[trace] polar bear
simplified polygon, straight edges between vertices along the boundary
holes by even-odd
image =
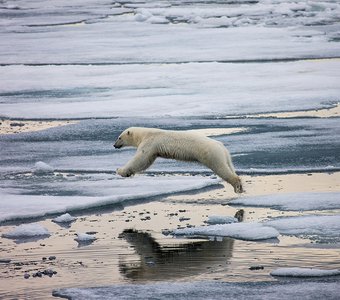
[[[222,143],[207,137],[199,133],[187,131],[174,131],[151,128],[137,127],[130,127],[121,133],[113,146],[119,148],[129,146],[136,147],[137,151],[134,157],[123,167],[117,169],[117,173],[124,177],[129,177],[148,168],[155,161],[157,157],[187,161],[199,162],[209,168],[220,177],[233,186],[236,193],[242,193],[243,189],[241,181],[239,177],[236,173],[229,153]]]

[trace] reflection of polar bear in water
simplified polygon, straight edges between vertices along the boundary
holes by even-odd
[[[184,161],[190,161],[199,162],[211,169],[215,173],[234,187],[235,192],[239,193],[243,192],[242,184],[240,179],[235,172],[233,164],[229,153],[222,143],[209,138],[200,134],[187,131],[171,131],[158,129],[138,127],[132,127],[127,129],[119,136],[114,145],[115,149],[127,146],[137,147],[137,151],[134,157],[123,167],[117,169],[117,173],[124,177],[128,177],[146,169],[154,162],[157,157],[174,159]]]

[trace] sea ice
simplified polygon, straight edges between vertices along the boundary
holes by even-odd
[[[287,63],[252,63],[250,69],[248,64],[204,63],[172,64],[126,64],[95,66],[91,65],[59,66],[49,65],[40,67],[16,65],[2,66],[0,92],[1,98],[0,109],[1,115],[14,118],[66,118],[113,117],[146,117],[220,116],[267,112],[300,110],[323,107],[324,99],[334,103],[339,101],[338,71],[340,67],[340,62],[336,60],[312,62],[307,60]],[[16,75],[21,73],[25,80]]]
[[[190,228],[178,229],[173,231],[172,234],[176,236],[220,236],[229,237],[237,239],[247,240],[252,241],[263,240],[276,238],[279,236],[279,232],[272,227],[266,226],[264,224],[252,222],[253,223],[239,223],[216,225],[202,226]]]
[[[290,268],[281,268],[274,270],[270,273],[272,276],[293,277],[316,277],[333,276],[340,275],[340,270],[338,269],[327,270],[314,268],[307,268],[294,267]]]
[[[340,193],[336,192],[324,192],[320,193],[314,192],[308,193],[300,193],[278,194],[269,195],[252,197],[244,197],[232,200],[227,204],[234,205],[238,205],[254,207],[268,207],[276,209],[288,211],[288,210],[297,211],[323,210],[336,209],[340,209]]]
[[[16,227],[12,230],[8,232],[2,234],[2,237],[14,239],[21,239],[40,236],[47,236],[51,235],[49,231],[46,228],[39,224],[35,223],[31,224],[23,224]]]

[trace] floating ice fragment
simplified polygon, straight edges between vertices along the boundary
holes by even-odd
[[[323,269],[309,268],[292,267],[290,268],[280,268],[275,270],[270,273],[270,275],[274,276],[291,277],[314,277],[333,276],[340,275],[340,269],[324,270]]]
[[[238,222],[238,219],[232,216],[209,216],[208,220],[205,222],[212,225],[215,224],[227,224],[234,223]]]
[[[74,221],[78,218],[72,216],[68,213],[64,214],[53,219],[52,221],[56,223],[69,223]]]
[[[2,237],[16,239],[26,238],[40,236],[49,236],[50,232],[46,228],[39,224],[33,223],[35,224],[23,224],[18,226],[11,231],[10,231],[6,233],[2,234]]]
[[[77,238],[75,238],[76,241],[80,243],[82,243],[91,242],[97,239],[94,235],[92,235],[84,233],[77,233]]]
[[[52,173],[54,171],[53,167],[52,167],[49,165],[41,161],[40,161],[35,164],[35,166],[34,173],[37,174],[45,174]]]

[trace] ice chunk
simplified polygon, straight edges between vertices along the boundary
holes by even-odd
[[[140,13],[137,13],[134,18],[135,20],[135,21],[139,22],[143,22],[147,20],[148,18],[148,17]]]
[[[77,238],[76,236],[75,240],[81,243],[85,243],[95,241],[97,238],[93,235],[92,235],[85,233],[77,233]]]
[[[143,22],[147,20],[152,17],[153,17],[152,13],[146,9],[139,9],[135,16],[134,15],[134,20],[138,22]]]
[[[69,223],[74,221],[78,218],[72,216],[68,213],[61,215],[53,219],[52,221],[56,223]]]
[[[169,22],[165,17],[159,16],[153,16],[149,18],[148,21],[149,22],[152,24],[168,24]]]
[[[207,219],[206,223],[211,224],[227,224],[234,223],[238,222],[238,219],[232,216],[209,216],[208,221]]]
[[[272,227],[266,226],[264,224],[253,222],[249,223],[239,223],[216,225],[203,226],[191,228],[179,229],[173,231],[172,234],[178,236],[219,236],[230,237],[238,239],[254,241],[258,240],[262,240],[276,238],[279,236],[279,232]]]
[[[297,193],[283,194],[269,195],[254,197],[247,197],[235,199],[229,202],[229,204],[234,205],[239,205],[255,207],[269,207],[282,210],[304,211],[315,210],[324,210],[335,209],[340,208],[340,193],[336,192],[325,192],[323,193]]]
[[[294,267],[290,268],[280,268],[275,270],[270,273],[272,276],[293,277],[316,277],[331,276],[340,275],[340,270],[338,269],[327,270],[312,268],[307,268]]]
[[[51,173],[54,171],[53,167],[44,162],[40,161],[35,164],[35,165],[34,173],[39,175]]]
[[[31,237],[44,236],[48,236],[51,234],[50,233],[47,228],[46,228],[39,224],[35,223],[31,224],[23,224],[16,227],[12,230],[6,233],[2,234],[2,237],[16,239],[27,238]]]

